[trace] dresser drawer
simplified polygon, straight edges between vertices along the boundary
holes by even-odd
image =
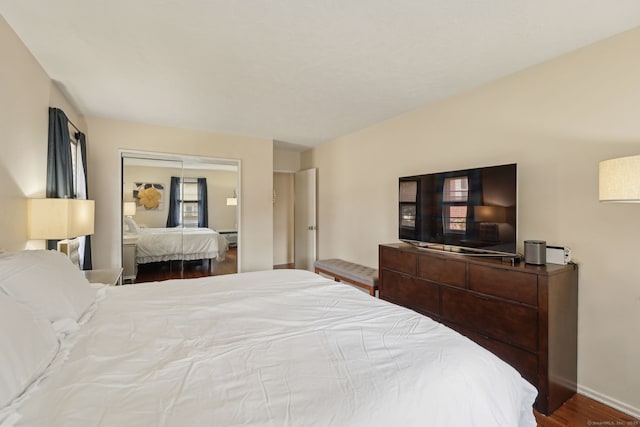
[[[471,292],[457,290],[453,288],[441,287],[442,303],[441,311],[443,317],[452,321],[481,335],[497,339],[505,343],[515,345],[533,351],[537,351],[537,310],[532,308],[484,296]]]
[[[379,269],[386,268],[412,275],[416,275],[416,254],[382,246],[379,249]]]
[[[504,269],[477,265],[469,265],[469,288],[482,293],[520,302],[531,305],[536,306],[538,302],[537,283],[537,275]]]
[[[425,255],[418,256],[418,276],[422,278],[436,282],[443,283],[464,288],[466,281],[466,263],[459,261],[446,259]]]
[[[437,315],[440,313],[439,300],[440,290],[438,285],[422,280],[417,279],[395,272],[384,269],[381,271],[380,294],[381,298],[389,300],[403,306],[411,308],[426,314],[433,314]]]
[[[536,354],[508,345],[496,340],[478,334],[458,325],[445,322],[446,325],[466,336],[475,342],[493,353],[512,366],[526,379],[533,384],[537,384],[538,380],[537,376],[538,364]]]

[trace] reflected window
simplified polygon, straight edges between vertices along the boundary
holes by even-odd
[[[198,227],[199,209],[201,201],[198,196],[198,187],[197,180],[192,178],[186,178],[181,181],[179,200],[181,205],[180,222],[184,227]]]
[[[468,187],[468,176],[445,178],[443,189],[443,222],[444,232],[450,234],[465,233],[467,228],[468,198],[469,194]]]

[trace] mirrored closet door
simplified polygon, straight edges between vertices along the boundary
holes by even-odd
[[[134,283],[235,273],[238,269],[238,242],[240,210],[239,187],[240,161],[144,152],[122,152],[122,252],[123,278],[125,283]]]

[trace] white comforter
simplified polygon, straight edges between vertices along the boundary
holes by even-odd
[[[208,228],[188,228],[177,227],[173,228],[140,228],[139,232],[125,237],[135,237],[137,248],[136,259],[139,264],[154,262],[177,260],[194,260],[215,258],[219,261],[224,260],[228,245],[224,236]]]
[[[536,392],[515,370],[469,340],[426,317],[369,296],[353,288],[304,271],[280,270],[108,288],[93,317],[71,339],[77,341],[64,365],[48,377],[18,411],[23,415],[17,425],[34,426],[325,426],[535,426],[532,407]]]

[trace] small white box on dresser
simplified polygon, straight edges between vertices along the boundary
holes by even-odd
[[[567,247],[555,246],[546,246],[546,262],[548,263],[565,265],[571,262],[571,249]]]

